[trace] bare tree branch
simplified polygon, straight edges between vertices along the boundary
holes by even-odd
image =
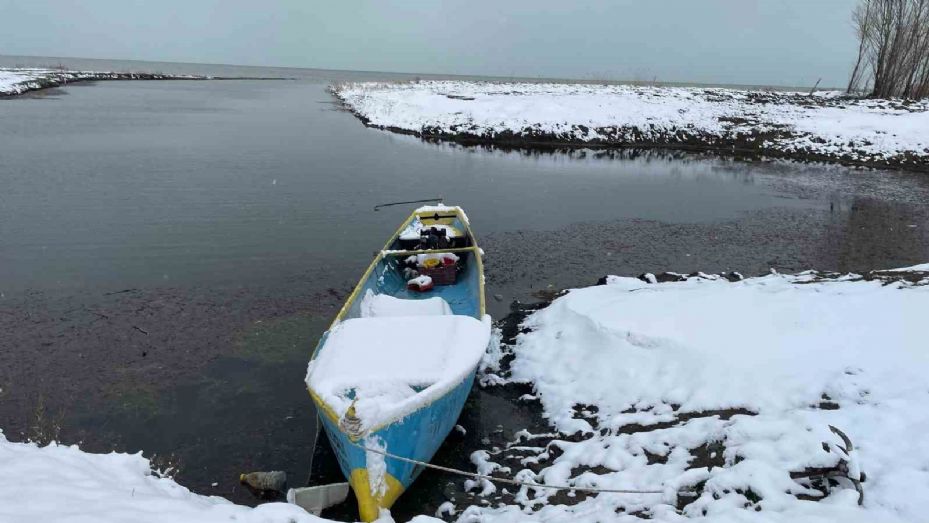
[[[853,15],[853,21],[859,40],[858,56],[849,80],[847,91],[859,91],[871,86],[871,96],[885,98],[892,97],[915,98],[929,97],[929,0],[861,0]]]

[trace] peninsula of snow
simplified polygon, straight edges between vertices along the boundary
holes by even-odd
[[[370,126],[465,143],[497,144],[511,146],[655,147],[720,150],[741,153],[876,166],[893,166],[929,170],[929,101],[863,99],[832,91],[808,93],[717,88],[587,84],[450,81],[344,83],[331,88],[344,105]]]

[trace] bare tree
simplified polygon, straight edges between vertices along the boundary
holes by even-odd
[[[891,97],[920,98],[929,97],[929,0],[861,0],[853,15],[853,20],[859,39],[858,57],[848,85],[848,92],[869,90],[873,97]]]

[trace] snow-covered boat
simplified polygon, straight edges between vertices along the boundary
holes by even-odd
[[[485,315],[482,256],[465,214],[461,208],[439,205],[422,207],[413,212],[374,259],[332,323],[319,342],[309,364],[306,383],[339,464],[357,498],[361,517],[365,522],[376,519],[382,509],[388,509],[424,469],[421,465],[391,457],[398,456],[423,463],[429,462],[455,424],[471,388],[477,366],[490,339],[490,318]]]

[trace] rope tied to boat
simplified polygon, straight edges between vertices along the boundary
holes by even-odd
[[[357,417],[355,406],[357,400],[353,400],[345,415],[339,420],[339,428],[348,435],[351,441],[357,440],[363,438],[365,431],[361,419]]]
[[[384,450],[368,447],[349,439],[351,444],[363,450],[401,461],[469,478],[486,480],[492,482],[532,488],[598,493],[637,494],[659,494],[689,492],[694,492],[690,489],[639,490],[635,489],[615,489],[592,487],[585,487],[566,485],[553,485],[541,484],[509,478],[502,478],[438,465],[393,454]]]

